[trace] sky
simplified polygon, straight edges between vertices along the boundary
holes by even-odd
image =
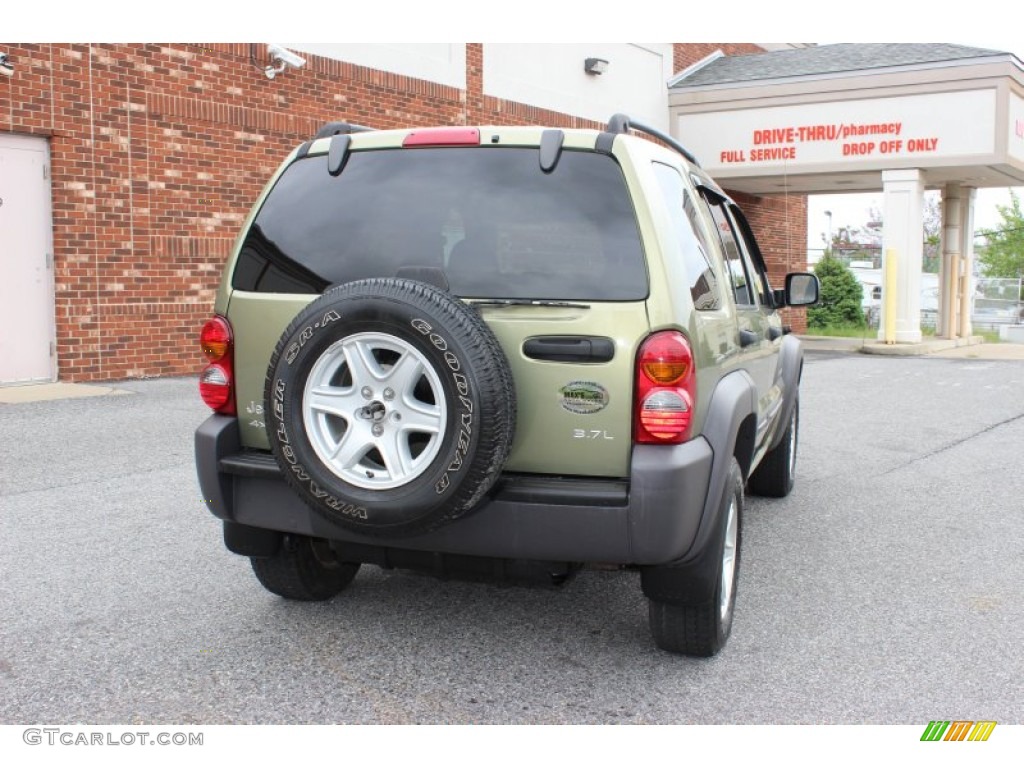
[[[728,5],[634,1],[627,5],[607,6],[532,0],[521,0],[502,6],[471,0],[438,0],[432,3],[392,0],[384,13],[380,4],[353,2],[340,5],[322,4],[323,15],[316,15],[317,3],[303,5],[310,13],[298,12],[297,7],[267,0],[178,0],[157,13],[141,13],[138,0],[52,0],[32,6],[20,5],[5,12],[0,23],[0,37],[9,41],[240,41],[278,39],[365,42],[444,42],[474,40],[488,42],[537,42],[653,40],[671,39],[682,42],[738,41],[947,42],[1024,53],[1017,8],[1004,0],[971,0],[967,14],[962,9],[894,3],[890,0],[859,0],[854,4],[823,4],[816,0],[733,0]]]

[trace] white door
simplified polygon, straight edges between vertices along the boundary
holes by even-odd
[[[0,133],[0,386],[55,380],[53,287],[51,246],[52,240],[48,147],[46,139]]]

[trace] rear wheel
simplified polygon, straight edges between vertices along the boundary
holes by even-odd
[[[360,563],[339,561],[326,540],[291,534],[286,534],[276,554],[270,557],[251,557],[250,561],[254,572],[261,584],[269,591],[288,599],[307,601],[323,601],[334,597],[352,581],[360,567]]]
[[[751,492],[757,495],[780,498],[789,495],[794,485],[799,425],[799,399],[794,405],[789,423],[780,443],[766,454],[757,469],[751,474],[748,485]]]
[[[717,543],[719,568],[713,596],[710,601],[697,604],[676,604],[649,599],[649,623],[656,646],[666,651],[693,656],[709,657],[715,655],[724,645],[731,631],[736,594],[736,588],[740,557],[741,525],[743,502],[743,479],[738,463],[733,459],[720,507],[719,534]]]

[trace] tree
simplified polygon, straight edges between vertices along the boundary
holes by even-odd
[[[840,326],[864,327],[865,318],[862,308],[863,288],[851,270],[838,259],[830,256],[820,260],[815,266],[814,270],[821,284],[819,303],[807,309],[807,319],[809,328],[820,328]]]
[[[1011,189],[1010,194],[1010,206],[996,205],[1002,221],[998,229],[981,232],[987,241],[983,252],[979,252],[978,259],[987,277],[1019,278],[1024,276],[1024,215],[1018,195]]]
[[[924,239],[923,244],[923,261],[922,268],[924,272],[937,274],[940,270],[941,258],[941,243],[942,221],[941,199],[939,195],[926,193],[923,214]]]

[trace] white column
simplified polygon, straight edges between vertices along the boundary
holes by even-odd
[[[889,292],[896,292],[895,327],[895,341],[899,343],[915,343],[921,341],[920,318],[920,291],[923,249],[923,221],[924,175],[921,170],[882,171],[883,189],[883,308],[878,338],[884,340],[887,321],[884,296]],[[890,285],[885,265],[888,258],[896,258],[896,285]]]
[[[976,195],[976,188],[961,187],[962,195],[966,204],[961,206],[961,258],[960,262],[961,270],[961,294],[959,335],[965,338],[970,336],[973,332],[971,319],[971,297],[973,290],[973,277],[974,243],[973,235],[974,225],[974,206]]]
[[[963,206],[961,196],[961,187],[955,183],[947,183],[942,194],[942,228],[939,303],[939,320],[937,331],[938,337],[950,339],[956,338],[959,328],[959,284],[962,238],[961,226]]]

